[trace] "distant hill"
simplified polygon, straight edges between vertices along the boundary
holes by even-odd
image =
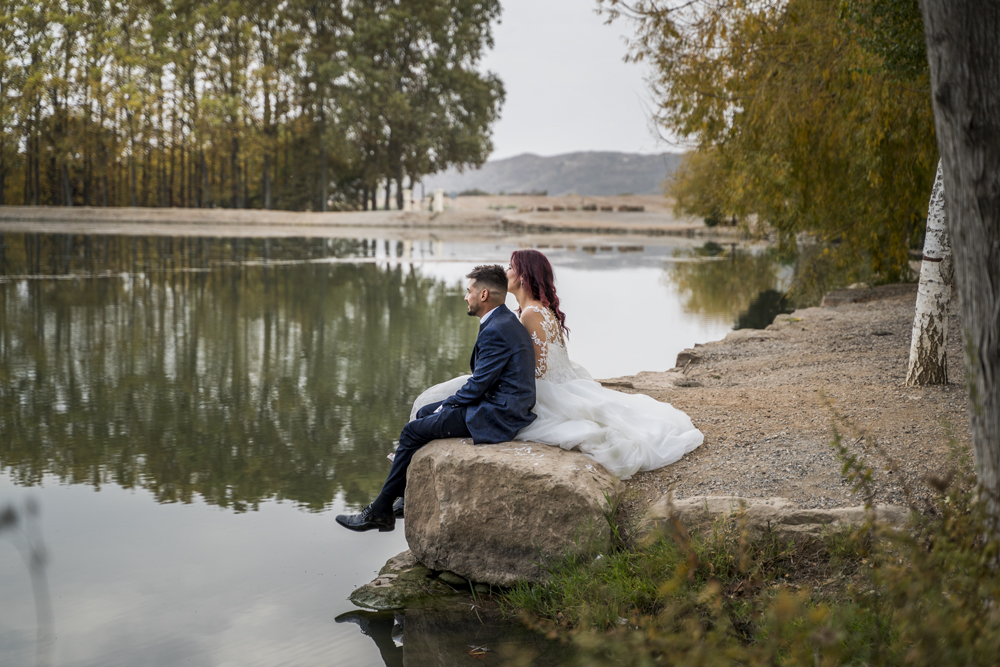
[[[670,153],[648,155],[612,152],[575,152],[556,156],[544,157],[528,153],[504,159],[488,161],[482,168],[461,173],[454,169],[424,178],[424,192],[428,195],[438,187],[450,194],[471,190],[480,190],[491,194],[540,192],[545,190],[550,195],[574,194],[596,196],[608,196],[626,193],[639,194],[658,194],[662,192],[662,184],[666,177],[676,169],[683,155]]]

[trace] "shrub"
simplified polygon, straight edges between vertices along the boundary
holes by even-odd
[[[908,527],[880,526],[872,519],[860,530],[830,533],[819,552],[803,552],[793,544],[782,544],[769,533],[752,540],[739,516],[717,521],[710,530],[689,534],[680,524],[642,544],[620,548],[595,558],[573,557],[549,565],[546,583],[514,586],[503,598],[504,609],[552,637],[571,642],[582,652],[585,664],[645,665],[658,664],[711,665],[734,664],[832,665],[845,664],[894,665],[994,664],[1000,654],[1000,579],[997,575],[1000,541],[985,529],[989,524],[971,478],[953,475],[929,480],[939,496],[923,513],[914,512]],[[871,474],[864,462],[849,456],[838,438],[835,444],[845,459],[845,472],[863,491]],[[611,534],[626,535],[630,532],[619,526]]]

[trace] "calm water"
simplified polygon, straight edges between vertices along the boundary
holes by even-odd
[[[535,245],[551,256],[571,331],[570,354],[600,378],[670,368],[680,349],[723,336],[739,321],[750,325],[773,300],[766,292],[782,286],[786,274],[764,254],[746,251],[717,258],[719,248],[679,239],[600,245],[583,239],[571,245],[513,240],[478,244],[377,239],[230,239],[6,234],[0,255],[0,506],[37,504],[39,516],[0,538],[0,665],[34,662],[38,609],[25,556],[30,539],[45,545],[49,558],[44,574],[51,599],[51,624],[41,600],[42,626],[54,629],[50,664],[348,665],[424,664],[440,653],[456,663],[483,664],[468,654],[471,646],[488,646],[487,663],[511,652],[540,654],[540,663],[560,664],[560,650],[514,625],[483,626],[476,620],[422,612],[346,617],[349,591],[371,579],[387,558],[407,548],[402,532],[356,535],[335,526],[332,515],[363,506],[375,496],[389,466],[386,458],[417,394],[428,385],[465,372],[479,321],[464,314],[462,277],[475,263],[504,262],[519,245]]]

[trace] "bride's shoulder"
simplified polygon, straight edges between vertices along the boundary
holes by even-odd
[[[521,312],[521,323],[529,332],[540,337],[543,341],[551,339],[560,340],[561,338],[558,323],[551,311],[547,308],[538,306],[525,306]]]
[[[534,331],[542,329],[546,323],[545,315],[543,309],[535,306],[526,306],[521,309],[520,318],[521,324],[530,331]]]

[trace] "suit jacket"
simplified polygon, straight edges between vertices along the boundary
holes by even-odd
[[[475,444],[504,442],[513,439],[516,434],[537,417],[532,411],[536,401],[534,348],[529,334],[513,313],[504,305],[500,305],[481,326],[470,362],[472,376],[461,389],[442,403],[444,407],[466,407],[466,422]]]

